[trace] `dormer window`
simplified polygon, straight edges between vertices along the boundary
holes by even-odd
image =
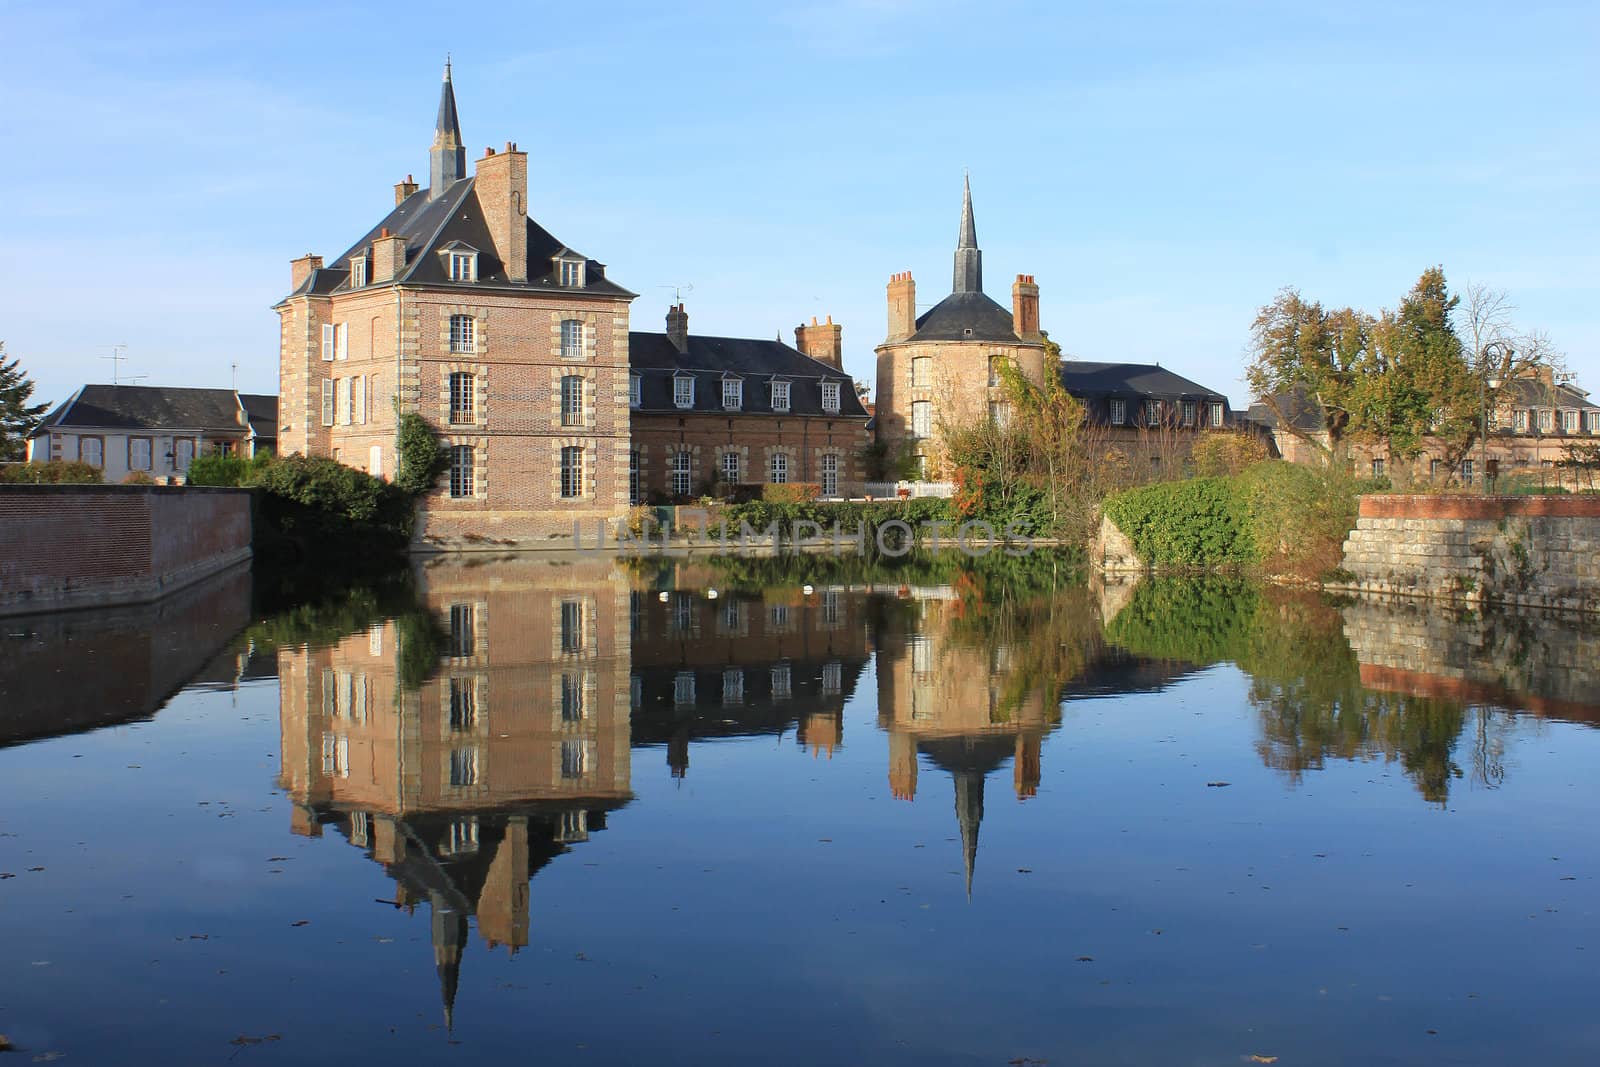
[[[582,259],[562,258],[558,262],[558,271],[559,285],[563,287],[583,287],[585,283],[584,270],[585,263]]]
[[[771,386],[772,396],[772,408],[774,412],[785,413],[790,410],[790,383],[786,381],[774,381]]]
[[[367,260],[365,256],[355,256],[350,259],[350,267],[349,284],[351,288],[364,287],[367,283]]]
[[[642,405],[642,380],[639,374],[630,374],[629,383],[629,401],[630,407],[636,409]]]
[[[478,253],[476,249],[460,241],[453,241],[440,249],[449,280],[456,282],[472,282],[477,280],[478,270]]]
[[[724,410],[735,411],[742,409],[742,380],[735,378],[724,378],[722,382],[722,402]]]
[[[680,409],[691,409],[694,405],[694,377],[687,375],[679,375],[674,377],[674,405]]]
[[[821,400],[823,412],[834,414],[840,412],[840,382],[824,381],[821,386]]]

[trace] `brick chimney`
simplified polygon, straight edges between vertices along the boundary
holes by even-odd
[[[670,308],[666,316],[667,328],[666,332],[669,339],[677,351],[682,354],[686,354],[688,349],[688,341],[687,314],[683,303],[678,303]]]
[[[911,271],[893,274],[888,285],[888,333],[885,341],[892,342],[908,339],[915,331],[916,310],[915,285]]]
[[[313,271],[322,268],[323,260],[321,256],[308,254],[291,261],[291,291],[298,289]]]
[[[373,242],[373,262],[370,281],[374,283],[391,281],[403,272],[406,262],[406,242],[404,238],[390,232],[385,227]]]
[[[822,325],[813,317],[810,325],[802,324],[795,329],[796,348],[808,356],[830,365],[842,372],[842,326],[834,323],[830,315]]]
[[[395,206],[399,205],[418,191],[418,186],[412,175],[408,174],[405,180],[394,185],[395,199]]]
[[[490,148],[477,164],[475,190],[486,225],[508,280],[524,283],[528,278],[526,206],[528,156],[512,142],[507,142],[503,153]]]
[[[1040,337],[1039,300],[1039,289],[1032,275],[1018,274],[1013,286],[1013,330],[1023,341],[1038,341]]]

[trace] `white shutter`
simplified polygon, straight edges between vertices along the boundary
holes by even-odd
[[[352,405],[353,409],[353,421],[359,424],[365,424],[367,420],[367,385],[365,376],[358,376],[352,379],[353,387]]]
[[[342,324],[336,327],[337,339],[337,359],[344,360],[348,359],[348,349],[349,329],[348,324]]]
[[[335,409],[335,385],[332,379],[322,381],[322,425],[326,427],[334,425]]]
[[[325,361],[332,361],[335,357],[336,327],[331,324],[323,324],[322,329],[322,351],[321,358]]]

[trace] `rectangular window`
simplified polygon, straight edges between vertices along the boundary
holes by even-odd
[[[1431,459],[1429,469],[1430,479],[1435,480],[1439,477],[1442,471],[1442,461],[1435,459]]]
[[[693,705],[695,701],[695,678],[692,671],[677,671],[674,677],[674,704],[681,706]]]
[[[1540,432],[1545,433],[1553,432],[1554,426],[1554,411],[1547,409],[1541,409],[1538,413],[1538,423]]]
[[[478,749],[474,747],[464,747],[451,750],[450,757],[450,785],[456,788],[477,785],[479,773]]]
[[[325,361],[331,361],[335,360],[336,336],[336,327],[331,324],[324,324],[321,328],[322,339],[321,344],[321,358]]]
[[[736,706],[744,703],[744,672],[741,668],[731,667],[724,669],[722,679],[722,704]]]
[[[629,455],[629,496],[630,504],[635,505],[641,503],[643,498],[641,480],[641,454],[639,449],[631,449]]]
[[[450,497],[455,498],[469,498],[475,496],[475,445],[457,445],[450,448]]]
[[[336,359],[343,361],[348,359],[349,324],[338,324],[335,329],[336,351]]]
[[[582,675],[572,672],[563,672],[560,679],[560,707],[561,721],[565,724],[581,723],[585,719],[584,680]]]
[[[773,700],[785,700],[790,698],[792,694],[791,679],[791,666],[787,662],[773,666],[770,670],[771,693]]]
[[[578,599],[565,599],[559,602],[559,634],[561,651],[565,654],[575,654],[583,651],[586,644],[583,601]]]
[[[568,499],[580,497],[583,492],[583,448],[578,446],[569,446],[561,448],[560,463],[560,497]]]
[[[912,387],[916,389],[931,388],[931,368],[932,361],[930,357],[916,357],[911,360],[912,374]]]
[[[840,412],[841,390],[840,382],[823,382],[821,386],[821,400],[823,412],[834,414]]]
[[[576,375],[562,376],[560,383],[560,401],[561,425],[567,427],[583,426],[584,422],[584,378]]]
[[[677,496],[688,496],[691,490],[691,455],[687,450],[676,452],[673,457],[671,473],[672,493]]]
[[[474,256],[469,253],[452,253],[449,258],[450,267],[449,272],[451,281],[473,281],[473,265]]]
[[[1146,420],[1148,425],[1152,426],[1156,426],[1160,424],[1162,417],[1162,401],[1155,399],[1150,399],[1146,401]]]
[[[842,620],[841,603],[839,590],[824,590],[821,595],[821,623],[826,628],[833,628],[838,626]]]
[[[451,677],[449,681],[449,723],[451,732],[462,732],[474,730],[477,723],[477,695],[475,679],[469,678]]]
[[[694,403],[694,378],[684,375],[674,376],[674,403],[677,408],[684,409],[692,408]]]
[[[325,427],[330,427],[334,425],[336,412],[335,401],[335,380],[328,379],[321,382],[322,398],[321,424]]]
[[[1590,411],[1587,416],[1588,420],[1588,429],[1590,433],[1600,433],[1600,411]]]
[[[1193,401],[1186,400],[1181,403],[1182,423],[1184,427],[1194,427],[1196,424],[1197,412],[1197,404]]]
[[[441,845],[441,854],[445,856],[463,855],[477,852],[479,847],[479,822],[477,816],[469,816],[451,821],[447,841]]]
[[[152,442],[150,438],[132,437],[128,439],[128,466],[130,470],[149,471],[152,465]]]
[[[1213,401],[1208,404],[1209,424],[1212,428],[1222,428],[1224,425],[1224,405],[1220,402]]]
[[[588,772],[590,762],[588,742],[576,739],[561,741],[561,776],[565,779],[578,779]]]
[[[838,456],[831,454],[821,456],[820,463],[820,470],[821,492],[823,496],[830,497],[838,495]]]
[[[1575,409],[1562,412],[1562,419],[1563,431],[1566,433],[1576,433],[1578,430],[1578,413]]]
[[[1381,458],[1374,458],[1371,462],[1371,476],[1374,478],[1382,478],[1384,474],[1385,461]]]
[[[838,661],[830,661],[824,665],[822,673],[821,686],[823,693],[828,695],[837,694],[842,690],[842,663]]]
[[[104,451],[103,439],[98,437],[79,437],[80,457],[81,461],[95,467],[103,467]]]
[[[731,450],[723,453],[721,462],[722,480],[729,485],[738,484],[740,472],[740,454]]]
[[[583,283],[583,262],[575,260],[561,260],[560,265],[560,285],[564,287],[581,287]]]
[[[449,374],[449,421],[453,424],[469,424],[475,421],[476,381],[475,373],[457,372]]]
[[[449,655],[456,657],[467,657],[475,654],[475,607],[470,604],[455,604],[450,607],[450,632]]]
[[[366,282],[366,258],[351,258],[350,265],[350,284],[352,288],[365,286]]]
[[[584,325],[582,321],[573,319],[561,321],[560,328],[560,339],[561,359],[582,359],[584,355],[584,344],[585,340]]]
[[[1002,386],[1001,368],[1004,357],[999,355],[990,355],[988,359],[988,385],[992,388]]]
[[[1475,470],[1473,461],[1469,459],[1462,462],[1461,467],[1461,474],[1463,481],[1470,483],[1473,481]]]
[[[1516,410],[1514,418],[1514,423],[1516,432],[1527,432],[1530,424],[1529,412],[1526,410]]]
[[[451,315],[450,320],[450,351],[454,353],[472,353],[476,351],[476,320],[470,315]]]
[[[1126,420],[1126,400],[1114,398],[1110,400],[1110,421],[1112,425],[1123,425]]]
[[[914,436],[918,438],[927,438],[931,436],[932,406],[929,401],[915,401],[912,405],[912,431]]]
[[[780,452],[774,452],[770,460],[770,482],[777,484],[787,483],[788,479],[788,457],[786,453]]]
[[[174,465],[176,470],[186,474],[195,456],[195,442],[191,439],[183,438],[174,441]]]
[[[772,407],[775,412],[787,412],[790,408],[790,382],[772,382]]]
[[[722,384],[722,402],[724,410],[739,410],[742,406],[742,381],[735,379],[723,379]]]
[[[642,402],[642,379],[638,374],[632,374],[629,380],[629,401],[630,407],[636,409],[640,407]]]

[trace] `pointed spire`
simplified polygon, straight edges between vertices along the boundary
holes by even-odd
[[[984,775],[979,771],[962,771],[955,774],[955,805],[962,841],[967,896],[970,902],[978,844],[979,830],[983,815]]]
[[[451,908],[438,893],[431,893],[432,935],[437,973],[440,980],[444,1019],[448,1030],[453,1031],[453,1010],[458,988],[462,953],[465,946],[467,927],[466,918]]]
[[[450,59],[447,53],[434,137],[430,153],[430,179],[429,198],[433,199],[442,194],[451,183],[466,177],[465,147],[461,132],[453,88]]]
[[[955,258],[953,292],[982,292],[982,254],[977,244],[969,178],[964,174],[964,195],[959,237]]]

